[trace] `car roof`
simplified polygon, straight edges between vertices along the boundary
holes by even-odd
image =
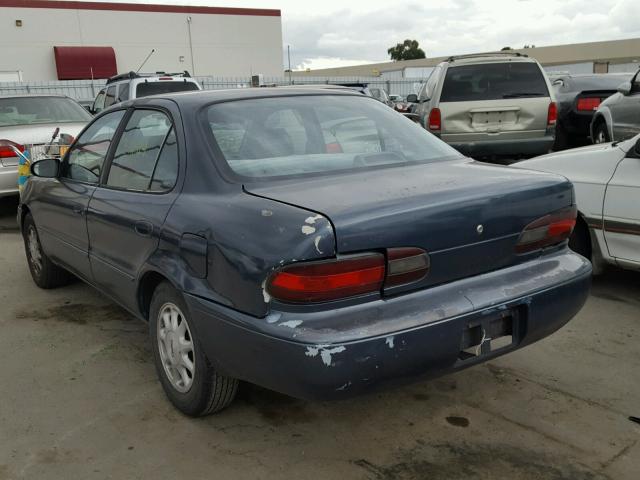
[[[158,99],[165,99],[170,100],[180,105],[201,105],[223,101],[227,101],[287,96],[337,95],[353,96],[361,98],[370,98],[352,89],[348,88],[315,87],[315,88],[296,86],[288,86],[286,87],[266,87],[208,90],[170,93],[171,94],[161,94],[129,100],[120,104],[124,106],[146,104]]]
[[[73,100],[72,98],[62,94],[13,94],[9,95],[4,95],[0,96],[0,99],[13,98],[52,98],[50,97],[57,98],[67,98]]]

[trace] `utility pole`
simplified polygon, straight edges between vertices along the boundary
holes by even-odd
[[[292,75],[291,66],[290,49],[290,45],[287,45],[288,63],[289,82],[289,85],[293,84],[292,83]]]

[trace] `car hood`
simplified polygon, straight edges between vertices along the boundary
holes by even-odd
[[[59,128],[60,135],[64,133],[76,137],[88,122],[61,122],[57,123],[53,122],[51,123],[14,126],[0,126],[0,139],[6,139],[22,145],[46,143],[50,141],[55,130]]]

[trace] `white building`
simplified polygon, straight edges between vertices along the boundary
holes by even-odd
[[[27,81],[85,79],[105,78],[113,74],[136,70],[154,48],[153,53],[141,71],[146,72],[164,71],[173,72],[188,70],[193,76],[246,76],[259,73],[269,76],[281,76],[283,70],[281,21],[280,10],[115,3],[33,0],[0,0],[0,81]]]

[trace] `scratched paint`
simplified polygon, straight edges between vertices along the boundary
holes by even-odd
[[[316,357],[319,353],[323,362],[327,366],[331,366],[332,362],[332,355],[345,351],[347,347],[341,346],[330,348],[329,349],[330,345],[318,345],[314,347],[308,346],[305,355],[311,357]]]
[[[389,348],[392,349],[394,348],[394,336],[390,336],[386,338],[386,343]]]
[[[319,254],[323,254],[323,250],[322,252],[319,247],[319,242],[320,242],[322,237],[321,236],[317,236],[314,241],[314,244],[316,249]]]

